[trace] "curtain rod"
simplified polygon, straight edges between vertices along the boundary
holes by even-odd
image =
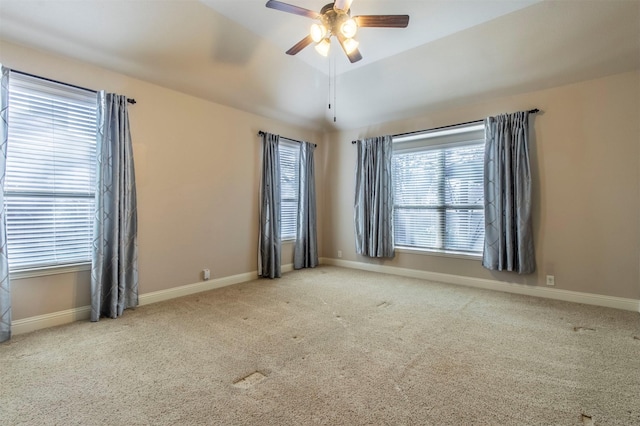
[[[481,123],[485,120],[476,120],[467,122],[444,126],[428,129],[392,135],[392,137],[400,137],[407,136],[436,130],[440,130],[448,128],[466,125],[478,123]],[[535,108],[528,111],[528,113],[533,114],[538,113],[539,109]],[[358,140],[354,140],[351,144],[356,144]]]
[[[17,70],[11,69],[11,71],[24,75],[55,83],[64,85],[78,89],[88,91],[93,93],[97,93],[97,91],[92,89],[87,88],[71,84],[48,78],[43,77],[36,75]],[[137,103],[135,99],[131,98],[127,98],[127,102],[133,105]]]
[[[304,141],[301,141],[285,137],[282,138],[299,143],[301,143]],[[266,134],[267,133],[261,130],[258,132],[258,136],[261,136]],[[315,148],[316,146],[317,148],[317,144],[313,144]]]

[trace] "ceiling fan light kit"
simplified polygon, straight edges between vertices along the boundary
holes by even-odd
[[[349,39],[353,38],[356,35],[357,31],[357,24],[355,20],[349,17],[349,18],[344,21],[340,26],[340,30],[343,35]]]
[[[312,24],[310,30],[310,34],[314,42],[318,43],[324,39],[327,33],[326,27],[323,25],[317,23],[313,23],[315,24]]]
[[[337,0],[324,6],[319,13],[275,0],[270,0],[266,3],[266,7],[319,20],[311,25],[309,34],[285,53],[293,56],[309,45],[315,43],[315,50],[323,56],[328,56],[331,46],[330,37],[335,36],[349,59],[353,63],[363,59],[358,49],[359,42],[353,38],[361,27],[407,28],[409,20],[409,15],[367,15],[352,17],[350,9],[352,0]]]
[[[352,38],[347,38],[341,43],[343,48],[348,55],[353,53],[358,47],[360,43],[356,40]]]
[[[331,45],[330,40],[325,38],[316,44],[315,49],[319,54],[325,57],[327,57],[329,53]]]

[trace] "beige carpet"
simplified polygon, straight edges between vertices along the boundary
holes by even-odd
[[[78,323],[18,336],[0,346],[0,425],[125,425],[144,424],[297,425],[301,424],[486,425],[640,425],[640,315],[636,313],[533,298],[325,266],[286,274],[280,280],[260,280],[127,311],[121,319]]]

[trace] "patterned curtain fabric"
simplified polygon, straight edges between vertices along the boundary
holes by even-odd
[[[263,136],[263,158],[260,194],[260,221],[259,244],[258,273],[260,277],[273,278],[281,277],[281,192],[279,146],[279,136],[266,133]]]
[[[10,69],[0,66],[1,70],[0,91],[0,343],[11,338],[11,295],[7,249],[6,218],[6,213],[4,207],[4,196],[6,165],[6,160],[8,137],[8,106],[9,84],[9,75]]]
[[[514,271],[524,275],[535,271],[535,258],[531,220],[531,176],[529,154],[529,137],[528,112],[524,111],[511,114],[505,114],[485,119],[485,160],[484,181],[485,203],[485,238],[483,258],[483,266],[492,270]]]
[[[97,178],[96,203],[96,212],[92,261],[91,290],[91,321],[98,321],[100,317],[116,318],[122,314],[124,309],[138,306],[138,281],[137,208],[133,152],[130,131],[126,96],[100,92],[98,96]]]
[[[297,231],[294,252],[294,269],[311,268],[318,266],[317,242],[316,221],[317,223],[316,210],[316,202],[314,164],[314,155],[315,145],[307,142],[300,143],[300,156],[298,200]]]
[[[355,221],[356,253],[370,257],[394,257],[393,203],[392,164],[392,136],[384,136],[357,141],[357,150],[358,154],[356,176],[355,211]]]

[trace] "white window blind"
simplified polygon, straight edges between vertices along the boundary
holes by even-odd
[[[394,236],[396,245],[437,251],[479,254],[483,251],[484,235],[484,213],[483,174],[484,145],[482,129],[477,125],[424,134],[420,137],[413,136],[404,140],[394,141],[393,173],[394,183]]]
[[[11,270],[29,269],[87,262],[91,261],[91,247],[93,230],[96,154],[96,124],[97,104],[96,93],[12,71],[9,81],[8,143],[5,188],[9,264]]]
[[[288,240],[295,239],[296,235],[297,225],[298,193],[299,175],[299,153],[300,147],[298,143],[282,139],[281,137],[279,146],[281,177],[281,240]]]

